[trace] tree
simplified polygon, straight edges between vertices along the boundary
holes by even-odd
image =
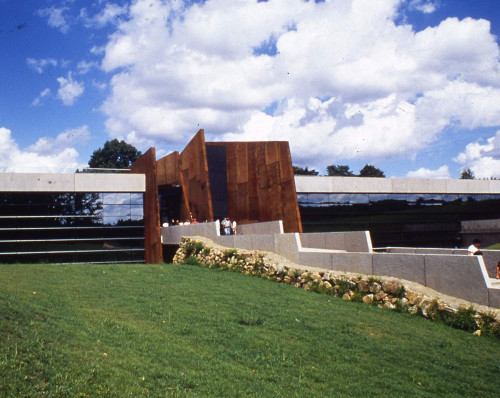
[[[316,176],[320,173],[314,169],[308,170],[308,167],[303,168],[296,166],[291,166],[293,167],[294,175],[311,175]]]
[[[327,170],[328,176],[354,176],[354,174],[349,170],[349,166],[347,165],[329,165],[331,166],[327,166]]]
[[[471,180],[475,179],[475,175],[474,174],[470,168],[464,169],[461,173],[460,179],[467,179]]]
[[[89,168],[111,168],[124,169],[129,168],[132,163],[140,157],[141,153],[134,146],[129,144],[124,141],[118,141],[118,139],[114,139],[110,141],[106,141],[103,148],[100,148],[94,151],[90,159],[89,164]]]
[[[379,169],[372,165],[367,164],[360,170],[359,175],[359,177],[378,177],[385,178],[385,175],[383,171]]]

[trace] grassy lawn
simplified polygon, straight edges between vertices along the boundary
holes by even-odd
[[[0,397],[50,396],[55,397],[101,396],[118,397],[164,396],[337,397],[467,397],[498,397],[500,386],[500,340],[490,337],[479,337],[424,319],[300,290],[290,286],[235,273],[192,266],[150,265],[0,265]]]
[[[500,250],[500,243],[498,243],[493,245],[492,245],[486,248],[487,249],[496,250]]]

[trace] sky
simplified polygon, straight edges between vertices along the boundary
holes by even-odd
[[[123,139],[143,152],[154,145],[158,158],[176,150],[181,151],[199,129],[204,129],[207,141],[239,141],[288,140],[294,165],[316,169],[323,175],[328,165],[348,165],[355,174],[366,164],[376,165],[387,177],[458,178],[462,170],[470,168],[477,178],[500,178],[500,8],[498,0],[199,0],[0,0],[0,172],[72,172],[87,165],[93,151],[103,146],[107,139]]]

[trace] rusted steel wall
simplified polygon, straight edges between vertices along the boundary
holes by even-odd
[[[156,177],[156,162],[155,149],[151,148],[131,165],[131,173],[141,173],[145,174],[146,180],[146,191],[144,197],[144,226],[145,262],[148,264],[154,264],[161,263],[163,259],[161,239],[159,207],[158,188]]]
[[[205,145],[204,130],[199,130],[179,156],[180,161],[179,163],[181,184],[189,205],[189,209],[193,217],[201,221],[213,221],[213,215],[212,200],[210,192],[210,185],[206,149]]]
[[[234,142],[206,143],[206,145],[222,146],[226,147],[227,176],[228,188],[228,216],[242,224],[278,220],[283,220],[284,232],[302,232],[302,228],[296,192],[290,152],[288,142],[276,141],[268,142]]]

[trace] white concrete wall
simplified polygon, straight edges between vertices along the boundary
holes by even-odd
[[[382,178],[348,177],[308,176],[295,176],[296,193],[406,193],[465,194],[500,194],[500,180],[472,180],[450,179],[420,179],[398,178]]]
[[[0,192],[145,192],[145,175],[128,173],[124,174],[114,173],[76,173],[72,174],[52,173],[0,173]]]

